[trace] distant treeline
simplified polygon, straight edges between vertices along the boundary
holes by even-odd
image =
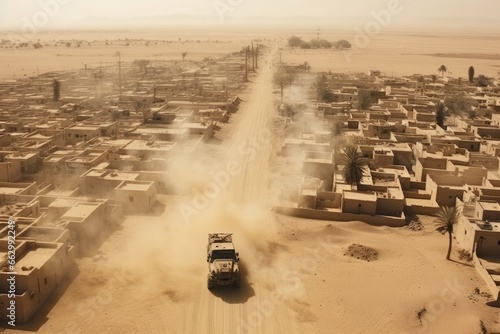
[[[340,49],[349,49],[353,46],[348,41],[343,39],[333,42],[328,41],[324,39],[313,39],[308,42],[304,41],[301,37],[293,36],[288,39],[288,46],[294,48],[299,47],[305,49],[331,48]]]

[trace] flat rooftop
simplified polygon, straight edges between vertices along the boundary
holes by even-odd
[[[24,190],[24,188],[6,187],[0,187],[0,194],[16,194]]]
[[[317,191],[313,189],[302,189],[301,191],[301,195],[306,196],[317,196]]]
[[[102,203],[78,203],[75,205],[64,214],[61,218],[61,220],[74,221],[82,221],[96,210],[101,204]]]
[[[7,157],[7,158],[12,159],[17,159],[22,160],[31,158],[36,156],[38,154],[36,153],[31,153],[27,152],[29,153],[24,153],[21,155],[9,154]]]
[[[152,182],[145,183],[129,182],[125,182],[119,186],[118,189],[122,190],[133,191],[146,191],[152,186]]]
[[[307,158],[303,160],[305,161],[303,162],[317,163],[324,164],[328,164],[333,165],[332,159],[320,158]]]
[[[30,267],[32,266],[36,268],[41,268],[55,253],[57,249],[55,248],[50,248],[38,247],[35,249],[31,249],[24,254],[19,260],[18,258],[15,266],[18,273],[22,273],[22,267]]]
[[[65,131],[71,130],[84,131],[100,131],[100,127],[96,126],[75,126],[73,127],[69,128]]]
[[[74,205],[78,203],[78,201],[77,199],[59,198],[57,199],[48,205],[48,207],[61,208],[73,207]]]
[[[176,144],[174,142],[164,141],[158,141],[150,142],[143,140],[134,140],[124,147],[125,150],[141,150],[164,151],[168,151],[172,149]]]
[[[160,134],[177,135],[181,135],[186,134],[188,130],[187,129],[173,128],[138,128],[133,131],[133,133],[146,134]]]
[[[99,145],[99,147],[116,147],[120,148],[125,146],[130,143],[131,143],[132,140],[128,139],[118,139],[116,140],[108,140]]]
[[[210,125],[209,123],[205,123],[205,125],[201,124],[202,123],[190,122],[186,122],[182,124],[183,129],[184,128],[192,128],[203,129],[207,129]]]
[[[500,204],[499,204],[495,202],[479,202],[479,203],[484,210],[491,211],[500,211]]]
[[[284,142],[286,144],[306,145],[313,145],[326,146],[330,146],[330,143],[326,142],[318,142],[314,139],[310,139],[292,138],[286,138]]]
[[[344,191],[344,199],[355,200],[369,201],[376,202],[377,200],[377,195],[373,193],[367,193],[355,191]]]
[[[136,180],[141,175],[137,173],[129,173],[115,172],[111,172],[106,174],[102,177],[105,179],[122,180]]]

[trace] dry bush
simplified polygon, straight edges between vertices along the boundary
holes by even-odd
[[[62,190],[71,190],[76,189],[79,185],[79,178],[80,174],[72,172],[66,172],[63,168],[59,167],[44,167],[41,171],[37,173],[34,180],[42,186],[47,186],[53,184],[55,189]]]
[[[416,311],[417,316],[421,324],[422,324],[422,318],[427,311],[428,310],[424,307],[420,309],[421,310]]]
[[[418,215],[406,213],[405,212],[406,222],[405,228],[406,228],[412,231],[420,231],[424,229],[424,227]]]
[[[471,262],[473,259],[472,255],[467,251],[463,249],[462,248],[459,252],[459,259],[463,261],[464,260],[468,262]]]
[[[361,260],[369,262],[374,261],[378,259],[378,252],[374,249],[373,248],[362,245],[357,244],[353,244],[349,246],[347,250],[344,254],[344,256],[348,256]]]

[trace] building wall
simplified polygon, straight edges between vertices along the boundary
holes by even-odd
[[[379,198],[377,199],[376,208],[376,214],[380,215],[400,217],[404,210],[404,204],[405,202],[403,198],[400,199],[396,199],[392,198],[393,199],[385,198]]]
[[[458,199],[463,200],[464,190],[460,189],[453,189],[451,188],[438,186],[437,191],[436,197],[436,201],[439,206],[453,206],[456,202],[457,197]]]
[[[42,162],[43,160],[39,158],[39,154],[38,153],[30,157],[6,157],[5,160],[7,162],[18,162],[20,163],[20,167],[21,173],[27,174],[36,173],[42,166]]]
[[[488,155],[476,154],[471,154],[470,157],[470,165],[475,166],[482,166],[486,168],[490,171],[498,171],[500,164],[500,159],[497,157],[493,157]]]
[[[328,191],[325,191],[320,189],[318,192],[318,201],[317,205],[321,207],[322,208],[336,208],[340,209],[342,204],[342,194]]]
[[[416,120],[420,122],[435,122],[436,118],[437,117],[433,114],[429,113],[425,113],[417,112],[416,115]]]
[[[55,249],[54,254],[44,263],[40,267],[27,271],[17,272],[16,277],[16,321],[20,323],[25,323],[34,315],[39,308],[47,299],[61,280],[68,272],[70,268],[74,265],[74,259],[73,252],[69,251],[65,244],[41,242],[24,241],[22,245],[17,249],[16,254],[19,258],[24,254],[31,251],[36,251],[37,248],[48,248]],[[8,302],[8,296],[5,295],[6,281],[5,277],[9,277],[10,273],[2,273],[0,275],[0,289],[2,293],[0,296],[0,303],[4,303]],[[0,314],[1,320],[6,319],[5,307],[1,307]]]
[[[92,207],[92,210],[85,210],[86,212],[84,216],[79,215],[79,216],[75,218],[70,216],[71,211],[66,212],[60,219],[64,221],[68,221],[67,228],[71,230],[71,232],[81,233],[85,237],[90,237],[94,236],[101,231],[103,225],[106,219],[106,200],[97,201],[87,202],[83,201],[76,203],[73,207],[79,208],[77,206],[88,207]]]
[[[317,210],[299,208],[279,207],[275,207],[273,210],[278,213],[303,218],[310,219],[334,221],[338,222],[361,221],[374,226],[380,226],[401,227],[406,224],[405,216],[397,217],[380,216],[360,214],[355,214],[335,211]]]
[[[26,292],[20,294],[16,294],[15,299],[16,305],[15,303],[16,308],[15,312],[16,316],[16,323],[24,323],[28,322],[30,318],[32,313],[32,309],[30,297],[30,293]],[[10,305],[10,300],[8,294],[0,293],[0,322],[7,322],[11,320],[7,317],[8,313],[7,309]],[[7,279],[9,277],[1,277],[0,279],[3,280]]]
[[[490,136],[492,138],[500,138],[500,129],[496,127],[480,127],[472,126],[471,129],[472,132],[477,134],[481,136],[482,137],[486,137]]]
[[[377,154],[375,151],[374,156],[374,162],[376,167],[389,166],[393,165],[394,161],[394,156],[392,153],[384,154]]]
[[[456,145],[460,148],[462,148],[466,149],[471,152],[480,152],[481,144],[481,142],[479,141],[458,141],[460,142]]]
[[[115,196],[118,201],[122,204],[126,212],[131,213],[148,213],[157,201],[156,194],[156,185],[152,182],[150,187],[146,190],[142,191],[138,190],[121,189],[119,188],[115,189]]]
[[[21,170],[21,165],[19,161],[13,160],[14,161],[0,163],[0,182],[15,182],[19,181],[22,177]]]
[[[307,161],[303,161],[302,172],[305,176],[314,177],[318,178],[322,180],[332,180],[334,171],[334,163],[327,163]]]
[[[461,217],[457,224],[455,228],[454,234],[455,238],[460,246],[471,254],[474,252],[476,239],[476,229],[473,224],[469,221],[469,219],[465,217]]]
[[[394,165],[404,165],[410,173],[413,169],[412,158],[413,160],[413,153],[410,149],[410,151],[401,151],[393,150],[394,158]]]
[[[342,212],[347,213],[357,214],[374,215],[376,214],[377,207],[377,203],[374,201],[366,201],[353,199],[349,199],[343,198]]]
[[[298,198],[298,207],[301,208],[316,209],[317,203],[317,196],[309,195],[304,195],[299,193]]]
[[[82,194],[89,195],[93,195],[100,196],[101,199],[109,195],[114,193],[114,189],[124,180],[120,179],[104,179],[99,177],[87,176],[81,176],[80,179],[80,187]]]
[[[80,142],[89,140],[93,138],[101,136],[100,135],[100,130],[98,129],[79,129],[69,128],[65,130],[65,138],[66,144],[73,145]]]
[[[500,254],[500,232],[496,231],[490,231],[478,230],[476,234],[476,241],[477,245],[476,248],[476,252],[479,257],[484,256],[482,257],[494,256],[498,257]]]
[[[456,202],[457,198],[463,201],[463,198],[465,190],[463,189],[450,188],[450,186],[459,186],[461,182],[460,178],[448,176],[435,176],[436,179],[441,181],[446,180],[451,184],[445,183],[447,185],[439,185],[434,181],[432,176],[428,175],[426,182],[426,191],[431,193],[431,199],[436,202],[440,206],[453,206]],[[451,183],[456,180],[455,184]]]

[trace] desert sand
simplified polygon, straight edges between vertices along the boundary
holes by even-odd
[[[116,64],[116,53],[120,51],[123,61],[130,62],[136,59],[147,59],[151,61],[181,59],[181,52],[188,52],[187,59],[197,60],[239,50],[257,36],[262,39],[278,40],[285,44],[287,38],[294,34],[308,40],[316,37],[316,29],[281,28],[267,30],[260,28],[255,33],[251,30],[238,28],[211,30],[197,28],[185,29],[173,29],[166,31],[135,30],[115,31],[69,31],[39,32],[36,36],[45,47],[36,50],[30,46],[19,50],[0,48],[0,80],[28,77],[45,72],[83,68],[86,64],[90,69],[105,65]],[[301,64],[306,61],[312,66],[312,71],[353,72],[365,72],[369,69],[377,69],[390,76],[397,76],[415,74],[438,74],[437,69],[443,64],[447,65],[449,75],[466,78],[469,66],[473,65],[477,73],[497,78],[500,64],[497,45],[499,41],[498,36],[489,34],[468,33],[454,34],[449,33],[403,32],[384,31],[379,34],[370,36],[366,46],[355,43],[357,34],[354,30],[342,30],[325,29],[320,36],[328,40],[346,39],[355,46],[351,51],[287,49],[282,50],[282,60],[288,63]],[[72,42],[72,47],[66,47],[65,42]],[[81,41],[81,47],[76,47],[77,41]]]
[[[128,216],[121,229],[110,235],[93,257],[78,259],[78,271],[52,298],[28,325],[4,333],[36,332],[41,333],[212,333],[216,334],[263,333],[479,333],[481,320],[491,333],[500,331],[500,310],[484,305],[488,298],[481,294],[487,288],[469,263],[445,261],[447,239],[435,231],[432,218],[421,217],[425,228],[421,231],[370,226],[357,222],[344,223],[301,220],[277,215],[269,211],[275,200],[272,178],[277,167],[272,164],[280,141],[274,137],[277,117],[271,67],[262,66],[258,74],[251,77],[248,91],[241,96],[244,101],[239,111],[220,132],[221,139],[209,142],[206,155],[181,158],[172,165],[182,187],[202,187],[231,162],[241,169],[200,210],[186,219],[179,208],[191,204],[191,198],[161,196],[160,201],[166,208],[149,216]],[[317,51],[295,51],[285,55],[287,61],[309,61],[315,70],[351,70],[376,66],[406,73],[434,71],[444,59],[420,55],[439,51],[441,38],[418,50],[419,55],[407,56],[395,51],[398,41],[386,36],[378,46],[351,65],[340,65],[340,60]],[[206,289],[206,233],[223,230],[233,232],[245,274],[242,289],[216,289],[212,292]],[[86,57],[97,53],[95,49],[69,51],[51,66],[55,69],[76,66]],[[235,48],[240,42],[234,41],[220,49],[202,44],[187,50],[198,57]],[[353,243],[377,252],[376,258],[367,253],[368,261],[345,254]],[[176,57],[180,55],[180,47],[172,45],[148,54],[141,54],[141,58],[170,53]],[[446,59],[449,67],[466,68],[470,60],[456,59],[453,64]],[[477,68],[486,72],[495,61],[475,62]],[[46,48],[40,62],[53,62],[52,51]],[[128,57],[133,58],[145,50],[138,46]],[[269,62],[280,51],[276,48],[265,58]],[[100,51],[110,60],[111,51]],[[21,58],[12,67],[27,63]],[[1,50],[2,58],[13,56]],[[392,48],[382,52],[390,44]]]

